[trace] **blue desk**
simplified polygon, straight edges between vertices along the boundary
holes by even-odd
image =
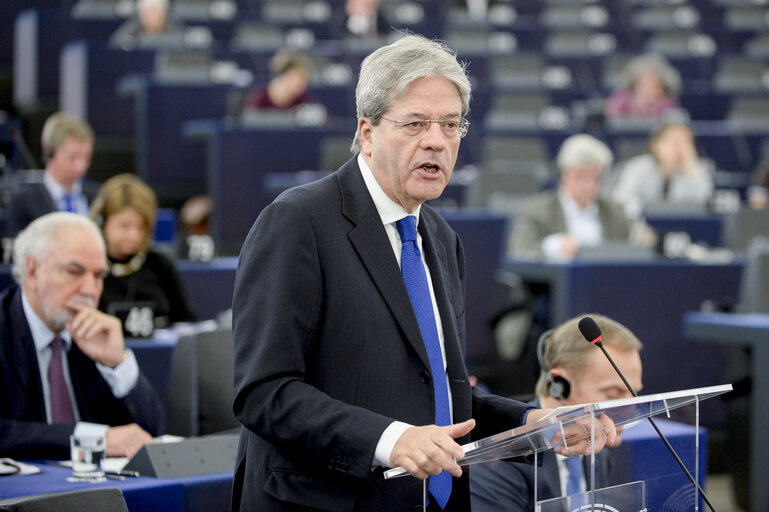
[[[71,473],[71,469],[54,465],[41,464],[41,473],[33,475],[3,477],[0,487],[0,499],[4,499],[36,494],[108,487],[121,488],[130,512],[189,512],[228,511],[229,507],[232,481],[232,472],[207,475],[166,479],[158,479],[146,477],[128,478],[124,481],[110,480],[103,483],[70,483],[65,480]]]
[[[215,318],[219,313],[231,308],[237,264],[237,257],[222,257],[209,262],[197,262],[182,260],[177,262],[178,268],[185,281],[190,300],[198,315],[198,318],[202,320]]]
[[[622,433],[623,442],[619,447],[611,449],[613,465],[611,485],[643,480],[647,482],[647,510],[693,510],[693,502],[687,502],[689,507],[680,507],[681,501],[673,503],[667,500],[676,495],[680,501],[681,495],[689,497],[694,496],[694,488],[673,457],[668,451],[648,420],[643,420],[635,426]],[[663,419],[655,418],[655,422],[669,441],[693,476],[695,475],[695,455],[697,451],[695,444],[695,427]],[[708,441],[707,430],[700,427],[699,446],[699,484],[704,487],[708,468],[707,451]],[[706,409],[714,405],[715,401],[706,401],[701,405],[701,409]],[[700,508],[704,504],[700,499]]]
[[[697,264],[685,261],[660,258],[652,262],[622,263],[575,262],[564,264],[547,264],[507,260],[506,267],[528,283],[544,285],[549,289],[549,327],[556,326],[577,315],[600,313],[617,320],[632,330],[645,345],[641,354],[644,364],[644,394],[708,386],[720,383],[724,350],[718,347],[709,347],[684,339],[681,330],[681,320],[686,312],[699,309],[702,300],[737,296],[742,268],[741,261],[725,265]],[[724,422],[723,406],[718,402],[713,402],[703,412],[703,425],[710,427]],[[677,418],[683,421],[689,422],[689,418]]]
[[[699,342],[699,351],[706,347],[701,342],[723,345],[729,347],[748,348],[752,352],[750,374],[752,379],[750,444],[750,510],[769,510],[769,435],[769,356],[769,315],[754,314],[697,313],[692,311],[683,317],[683,333],[687,339]]]
[[[650,214],[645,217],[646,222],[657,231],[658,237],[664,237],[665,233],[676,232],[686,232],[694,243],[704,243],[711,247],[721,247],[723,243],[722,236],[722,218],[720,215],[710,214],[699,216],[681,216],[659,215]]]

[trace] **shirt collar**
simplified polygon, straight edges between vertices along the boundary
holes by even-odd
[[[421,207],[420,203],[413,213],[408,213],[405,208],[388,197],[379,184],[367,163],[361,154],[358,154],[357,161],[363,178],[369,193],[384,225],[394,223],[408,215],[412,215],[416,217],[418,226]]]
[[[56,335],[35,312],[24,293],[22,291],[22,304],[25,316],[30,329],[36,350],[38,353],[47,347]],[[69,333],[65,330],[57,334],[64,341],[65,350],[69,350],[72,341]]]
[[[70,191],[66,190],[63,186],[54,179],[48,171],[46,171],[43,176],[43,183],[51,195],[54,201],[58,201],[64,197],[68,193],[72,196],[80,196],[82,189],[82,185],[81,180],[76,181]]]
[[[583,208],[573,199],[571,195],[561,188],[559,186],[558,193],[558,197],[562,207],[565,212],[571,212],[585,215],[598,216],[598,209],[597,202],[593,202],[585,208]]]

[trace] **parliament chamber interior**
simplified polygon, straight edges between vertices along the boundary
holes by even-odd
[[[166,407],[167,432],[199,443],[227,432],[231,435],[211,450],[234,450],[232,436],[239,426],[233,415],[231,306],[239,251],[257,215],[283,191],[327,176],[351,158],[350,146],[356,127],[355,88],[362,60],[373,50],[409,32],[444,40],[465,64],[473,88],[467,135],[462,141],[453,175],[442,196],[429,202],[461,237],[467,262],[466,365],[479,384],[503,396],[530,397],[540,371],[536,351],[539,334],[577,315],[600,313],[625,324],[643,341],[643,395],[731,383],[735,389],[698,407],[669,412],[667,430],[686,444],[699,424],[706,440],[698,452],[699,478],[720,511],[769,511],[769,249],[769,211],[748,206],[752,191],[769,157],[769,6],[765,0],[380,0],[379,17],[385,28],[373,37],[357,37],[345,31],[344,0],[171,0],[168,18],[178,30],[170,37],[115,39],[116,31],[137,15],[133,0],[5,0],[0,3],[0,179],[1,287],[10,286],[13,233],[6,229],[6,205],[23,187],[40,182],[44,165],[39,137],[46,118],[60,110],[88,122],[96,136],[87,179],[99,184],[121,173],[135,174],[156,193],[159,207],[152,245],[175,262],[199,321],[164,328],[126,341]],[[607,100],[622,83],[627,63],[647,53],[663,57],[677,74],[675,117],[690,126],[698,156],[707,164],[714,189],[705,204],[649,206],[641,215],[658,239],[650,248],[594,247],[565,262],[530,259],[510,253],[508,240],[529,197],[558,187],[557,154],[565,139],[586,133],[607,144],[615,161],[603,178],[606,187],[619,176],[623,163],[648,152],[650,132],[660,117],[617,117],[607,114]],[[225,464],[213,471],[110,481],[87,488],[120,487],[129,510],[228,510],[232,473]],[[308,90],[314,101],[288,110],[249,110],[244,107],[253,91],[267,84],[273,75],[272,57],[286,48],[303,53],[313,61]],[[0,501],[26,495],[84,489],[64,482],[68,470],[44,464],[41,475],[0,477]],[[181,211],[193,198],[205,198],[208,210],[198,232],[183,224]],[[648,440],[628,429],[626,450],[640,450]],[[654,465],[625,453],[627,465]],[[145,463],[152,467],[160,455],[147,450]]]

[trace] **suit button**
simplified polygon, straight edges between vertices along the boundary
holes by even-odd
[[[431,379],[429,372],[425,371],[423,371],[420,375],[420,379],[423,383],[427,384],[430,383]]]
[[[415,505],[412,510],[414,512],[424,512],[424,509],[422,505]]]

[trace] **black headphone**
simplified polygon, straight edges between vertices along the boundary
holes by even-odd
[[[570,393],[570,383],[566,378],[559,376],[553,376],[548,368],[544,365],[544,346],[547,341],[554,333],[556,329],[549,329],[541,334],[537,343],[537,357],[540,367],[545,373],[548,394],[559,400],[566,400]]]

